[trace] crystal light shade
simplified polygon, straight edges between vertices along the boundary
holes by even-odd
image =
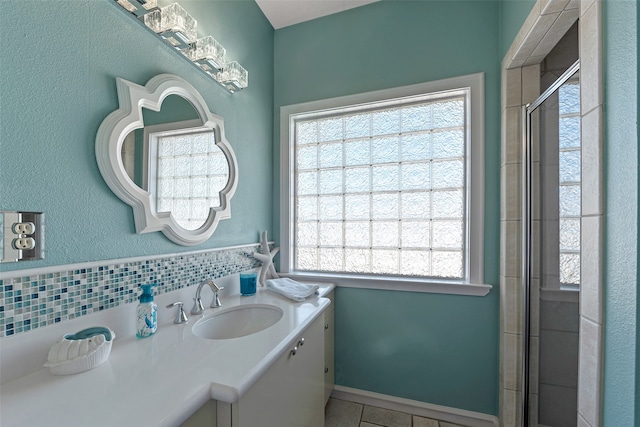
[[[157,10],[152,11],[144,15],[144,23],[155,32],[159,34],[172,45],[180,49],[188,48],[190,43],[194,42],[197,37],[197,21],[192,17],[177,3],[172,4]]]
[[[196,41],[191,49],[189,49],[187,56],[204,70],[211,73],[216,73],[221,70],[226,62],[226,49],[211,36],[207,36]]]
[[[157,0],[116,0],[121,6],[130,12],[138,16],[144,15],[149,10],[156,8],[157,4]]]
[[[216,79],[227,88],[230,92],[235,92],[248,87],[248,73],[238,62],[235,61],[225,64],[224,70],[217,75]]]

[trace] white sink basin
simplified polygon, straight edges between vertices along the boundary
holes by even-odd
[[[227,339],[241,337],[259,332],[277,323],[283,317],[283,311],[279,307],[263,304],[252,304],[232,307],[205,317],[197,321],[192,328],[194,335],[207,339]]]

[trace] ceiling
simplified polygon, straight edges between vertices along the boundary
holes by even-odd
[[[255,0],[275,30],[281,28],[317,18],[368,4],[379,0]]]

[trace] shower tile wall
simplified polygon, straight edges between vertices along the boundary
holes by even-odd
[[[215,279],[258,267],[261,263],[250,254],[261,249],[259,243],[246,246],[144,259],[115,260],[49,268],[26,272],[18,270],[5,272],[0,275],[0,337],[23,333],[42,327],[136,301],[138,297],[138,287],[142,284],[157,283],[153,293],[157,295],[197,284],[204,278]]]

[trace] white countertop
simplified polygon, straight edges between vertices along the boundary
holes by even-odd
[[[78,374],[65,376],[53,376],[46,368],[1,385],[0,393],[0,423],[2,427],[25,426],[33,427],[54,425],[77,426],[177,426],[210,399],[232,403],[238,400],[284,351],[294,344],[300,333],[318,317],[331,302],[318,295],[298,304],[260,288],[255,296],[228,295],[224,297],[222,309],[206,309],[204,316],[242,304],[271,304],[283,309],[283,317],[274,325],[260,332],[243,337],[221,340],[208,340],[194,336],[191,329],[200,316],[191,316],[188,324],[179,325],[169,324],[160,325],[157,332],[151,337],[143,339],[116,337],[109,359],[95,369]],[[324,284],[320,290],[322,296],[328,294],[334,286]]]

